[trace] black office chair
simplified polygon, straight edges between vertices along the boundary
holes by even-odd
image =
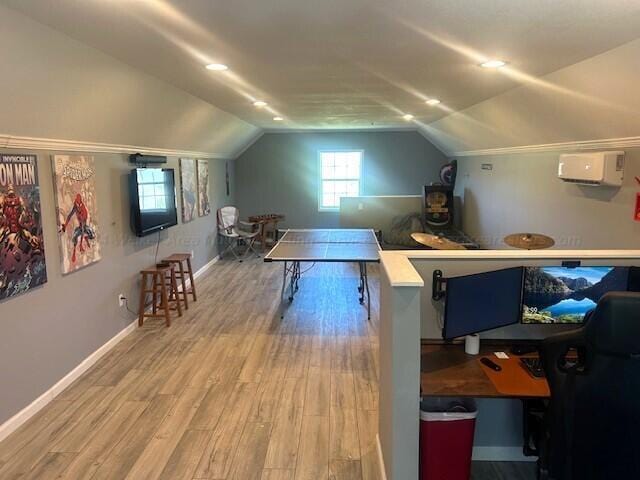
[[[583,327],[578,330],[555,335],[546,339],[541,346],[541,356],[551,392],[551,398],[545,421],[545,434],[540,446],[540,478],[558,480],[587,480],[640,479],[640,293],[612,292],[603,296]],[[577,349],[578,359],[565,358],[569,349]]]

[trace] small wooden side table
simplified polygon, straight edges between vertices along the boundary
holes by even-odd
[[[265,251],[269,237],[269,232],[272,232],[271,241],[274,245],[276,242],[275,233],[277,229],[277,223],[285,220],[285,216],[281,214],[266,214],[262,215],[257,215],[248,217],[249,222],[257,224],[259,232],[258,238],[260,242],[262,251]]]
[[[188,309],[188,294],[192,294],[193,301],[197,300],[196,292],[191,261],[191,254],[187,253],[175,253],[170,256],[162,260],[175,266],[176,270],[176,279],[180,281],[182,288],[182,294],[186,309]],[[188,274],[190,286],[187,289],[186,282],[186,278]]]

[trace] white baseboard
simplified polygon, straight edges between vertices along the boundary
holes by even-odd
[[[136,330],[138,319],[136,318],[128,325],[86,358],[71,371],[49,389],[27,406],[0,425],[0,441],[2,441],[60,394],[64,390],[128,335]],[[194,273],[194,279],[199,277],[206,273],[219,259],[218,255]],[[190,284],[187,278],[188,285]]]
[[[381,444],[380,442],[380,438],[378,434],[376,434],[376,445],[378,461],[380,472],[380,476],[381,480],[387,480],[386,471],[384,462],[384,458],[382,452]]]
[[[77,366],[48,390],[26,407],[5,422],[0,427],[0,441],[4,440],[10,434],[22,425],[57,396],[72,383],[77,379],[124,338],[136,329],[137,319],[136,319],[86,358]]]
[[[521,462],[533,462],[537,461],[537,457],[528,457],[523,455],[522,447],[492,446],[478,446],[473,448],[473,452],[472,459],[475,461],[493,461],[500,462],[498,461]]]
[[[212,266],[220,260],[220,256],[218,254],[213,258],[206,264],[199,269],[193,274],[194,280],[205,274]],[[191,283],[190,278],[187,277],[185,280],[187,291],[191,287]],[[178,285],[178,291],[182,291],[181,285]]]
[[[211,259],[208,263],[203,266],[194,273],[194,279],[199,277],[203,275],[216,263],[220,260],[220,256],[216,255],[215,257]]]

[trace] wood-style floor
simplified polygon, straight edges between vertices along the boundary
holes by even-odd
[[[378,387],[377,300],[372,304],[372,321],[368,323],[365,310],[357,301],[357,269],[343,264],[319,264],[303,275],[298,296],[282,321],[277,313],[281,275],[281,264],[265,264],[260,259],[240,263],[222,260],[197,282],[199,298],[168,330],[159,322],[150,322],[126,338],[92,368],[37,415],[0,444],[0,479],[11,479],[233,479],[337,479],[379,479],[375,441],[377,429]],[[371,277],[372,298],[377,298],[378,281],[375,274]]]
[[[365,309],[357,303],[357,268],[340,264],[319,264],[304,274],[296,300],[282,321],[277,313],[282,266],[251,259],[243,263],[221,261],[197,282],[199,300],[167,330],[161,322],[149,322],[125,339],[70,387],[0,445],[0,479],[146,480],[153,479],[369,480],[379,478],[376,448],[378,404],[378,292],[377,269],[372,269],[372,321],[367,321]],[[474,479],[528,479],[516,465],[474,464]]]

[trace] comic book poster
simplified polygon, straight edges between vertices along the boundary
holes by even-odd
[[[209,168],[208,161],[199,159],[197,162],[198,180],[197,182],[198,186],[198,210],[199,216],[204,216],[209,215],[211,210],[210,203],[209,180]]]
[[[1,154],[0,159],[0,301],[28,291],[32,288],[45,283],[47,279],[42,226],[39,185],[36,156],[25,154]]]
[[[191,221],[195,218],[196,212],[198,191],[197,188],[196,159],[180,158],[180,165],[181,188],[182,204],[182,220],[184,224]]]
[[[58,232],[61,254],[61,267],[63,275],[69,273],[98,261],[101,257],[99,237],[96,192],[96,178],[95,161],[92,156],[76,155],[56,155],[52,156]]]

